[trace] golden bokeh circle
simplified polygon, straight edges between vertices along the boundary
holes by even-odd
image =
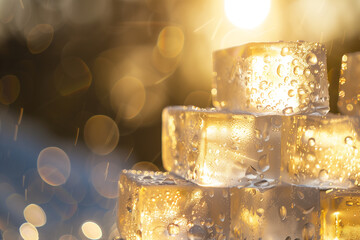
[[[184,44],[184,35],[183,31],[179,27],[173,26],[168,26],[163,28],[159,34],[157,44],[157,46],[161,54],[165,57],[169,58],[173,58],[179,55],[181,52],[183,48]]]
[[[114,150],[118,143],[119,139],[119,130],[116,123],[110,117],[103,115],[95,115],[87,120],[84,129],[84,139],[86,144],[91,151],[96,154],[101,155],[106,155],[110,153]]]
[[[20,227],[19,230],[21,237],[25,240],[38,240],[39,238],[39,234],[35,226],[34,227],[31,223],[25,222],[27,223],[23,223]]]
[[[100,239],[102,236],[102,231],[99,225],[94,222],[88,221],[82,224],[81,229],[83,233],[87,238],[92,239]]]
[[[143,161],[139,162],[133,165],[131,169],[133,170],[150,171],[160,171],[158,167],[153,163],[148,161]]]
[[[14,75],[4,75],[0,80],[0,102],[5,105],[8,105],[12,103],[18,98],[20,91],[20,83],[18,78]]]
[[[54,28],[49,24],[39,24],[32,28],[28,34],[26,39],[27,41],[27,46],[29,50],[32,54],[38,54],[46,50],[50,45],[53,39],[54,33]]]
[[[41,151],[39,155],[37,160],[37,164],[38,172],[43,181],[52,186],[58,186],[64,184],[67,180],[70,175],[71,167],[70,160],[65,152],[61,149],[57,147],[47,147]]]
[[[29,204],[24,210],[24,217],[26,221],[30,223],[34,226],[36,227],[40,227],[46,224],[47,218],[45,213],[43,209],[39,206],[35,204]]]

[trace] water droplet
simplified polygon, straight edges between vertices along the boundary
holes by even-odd
[[[348,111],[352,111],[353,109],[353,105],[352,104],[348,104],[347,103],[346,108]]]
[[[137,240],[138,238],[139,240],[142,239],[142,231],[141,230],[137,230],[136,233]]]
[[[323,169],[322,168],[319,172],[319,180],[323,182],[328,180],[329,176],[327,170]]]
[[[342,85],[346,83],[346,78],[342,77],[339,79],[339,83]]]
[[[292,87],[296,87],[298,83],[297,80],[292,80],[290,83]]]
[[[262,172],[263,172],[267,171],[270,167],[269,160],[269,155],[267,154],[263,155],[259,158],[259,167]]]
[[[265,210],[262,208],[258,208],[256,211],[257,215],[260,217],[264,215]]]
[[[302,234],[303,240],[313,240],[315,235],[315,226],[311,223],[306,223],[303,228],[302,230]]]
[[[271,124],[272,122],[273,127],[278,128],[280,128],[282,124],[282,120],[280,116],[273,116],[271,119]]]
[[[308,69],[305,69],[303,74],[305,75],[303,76],[309,77],[311,73],[312,72]]]
[[[167,230],[170,236],[174,236],[179,234],[180,230],[180,228],[177,224],[171,223],[170,223],[167,228]]]
[[[302,70],[299,66],[295,66],[294,69],[294,71],[293,71],[295,75],[302,75],[303,71]]]
[[[306,58],[307,63],[310,65],[315,65],[318,61],[316,55],[313,53],[309,53]]]
[[[287,47],[283,47],[281,50],[281,54],[282,56],[286,56],[289,52],[289,48]]]
[[[300,199],[304,199],[304,193],[303,193],[300,191],[298,191],[297,194],[299,198]]]
[[[346,205],[349,206],[353,206],[355,204],[351,201],[346,201]]]
[[[288,108],[284,108],[282,112],[284,115],[288,115],[293,114],[293,108],[291,107],[286,107]]]
[[[225,220],[225,214],[224,213],[220,213],[219,216],[219,220],[222,222],[226,221]]]
[[[298,90],[298,94],[301,96],[305,95],[305,90],[303,88],[299,88]]]
[[[262,81],[260,84],[260,89],[264,90],[267,86],[268,82],[267,84],[267,81]]]
[[[339,97],[343,97],[341,98],[345,97],[345,93],[342,89],[340,92],[339,90]]]
[[[310,208],[306,210],[307,209],[303,210],[303,214],[306,215],[312,212],[315,208],[314,206]]]
[[[245,176],[245,177],[249,179],[253,179],[257,178],[257,173],[255,169],[251,166],[249,166],[246,171]]]
[[[291,240],[291,237],[289,236],[287,236],[285,240]]]
[[[345,136],[344,142],[345,140],[345,144],[349,145],[353,145],[354,142],[352,137],[348,136],[346,138]]]
[[[292,62],[293,65],[296,65],[300,62],[296,59],[294,59]]]
[[[175,180],[169,177],[165,179],[162,181],[162,184],[167,185],[175,185],[176,184]]]
[[[285,67],[281,64],[280,63],[277,69],[277,74],[281,77],[283,77],[285,74]]]
[[[295,95],[295,91],[292,89],[291,88],[288,92],[288,96],[290,97],[294,97]]]
[[[315,147],[315,143],[316,143],[314,138],[309,138],[308,142],[309,146],[313,147],[314,145]]]
[[[194,226],[190,228],[188,232],[188,236],[189,240],[202,240],[206,239],[206,232],[202,227],[198,225],[194,225]]]
[[[283,222],[286,218],[287,216],[287,210],[285,206],[281,206],[279,210],[280,217]]]

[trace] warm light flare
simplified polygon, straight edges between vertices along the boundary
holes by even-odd
[[[224,0],[224,7],[226,16],[230,22],[234,25],[239,28],[246,29],[252,29],[258,26],[265,20],[268,15],[270,11],[271,4],[271,0]]]

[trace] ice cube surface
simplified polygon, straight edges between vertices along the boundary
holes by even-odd
[[[310,116],[301,115],[286,117],[283,118],[282,136],[282,147],[281,151],[282,159],[282,181],[290,183],[324,188],[333,187],[347,188],[355,185],[359,185],[360,177],[360,117],[329,114],[325,116]]]
[[[360,115],[360,83],[359,85],[360,77],[360,52],[354,52],[356,53],[351,53],[343,55],[340,73],[339,84],[339,89],[338,108],[341,113],[348,115]]]
[[[228,189],[214,188],[206,188],[200,187],[190,182],[169,174],[160,172],[144,172],[132,170],[128,171],[125,170],[121,175],[119,182],[118,227],[122,238],[129,240],[166,240],[171,239],[175,240],[200,239],[227,239],[229,231],[230,221],[229,213],[230,211],[230,197]]]
[[[329,99],[326,62],[326,52],[325,48],[322,44],[299,41],[293,42],[249,43],[244,45],[217,51],[213,55],[213,68],[214,72],[212,93],[213,101],[213,105],[217,108],[225,109],[238,112],[246,112],[259,115],[276,114],[283,115],[306,114],[315,113],[325,115],[329,110]]]
[[[333,189],[321,192],[321,202],[322,222],[321,227],[323,239],[350,240],[360,239],[360,190],[356,188],[345,190],[339,190]]]
[[[207,186],[219,186],[223,187],[236,186],[270,186],[278,182],[280,171],[280,138],[281,116],[257,116],[246,114],[234,114],[213,109],[203,109],[189,106],[185,107],[177,106],[164,109],[163,114],[162,141],[162,150],[163,164],[165,169],[200,185]]]
[[[319,190],[315,188],[301,187],[290,185],[279,185],[270,189],[252,188],[231,188],[231,239],[253,239],[270,240],[279,239],[283,240],[294,239],[306,239],[319,240],[320,228],[320,197]]]

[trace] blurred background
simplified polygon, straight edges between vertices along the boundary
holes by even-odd
[[[136,169],[163,170],[161,162],[161,110],[168,105],[195,105],[201,107],[211,107],[212,51],[255,41],[303,40],[320,42],[326,45],[328,58],[328,69],[332,112],[337,112],[336,106],[341,58],[344,53],[360,51],[360,1],[350,0],[187,0],[0,0],[0,239],[54,239],[65,240],[88,239],[120,239],[116,229],[117,180],[121,169]]]

